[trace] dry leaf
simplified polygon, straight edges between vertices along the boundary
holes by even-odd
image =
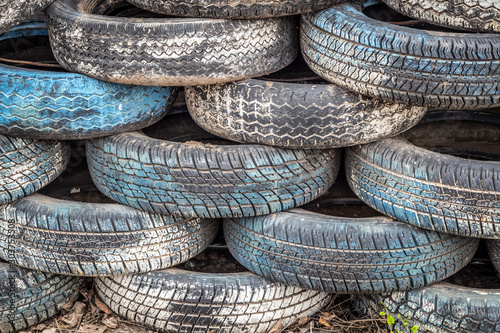
[[[105,316],[102,320],[101,322],[109,328],[114,329],[118,328],[119,322],[116,316]]]
[[[303,317],[299,318],[297,325],[300,326],[302,326],[308,323],[311,319],[310,317]]]
[[[271,329],[268,333],[279,333],[281,332],[283,327],[282,326],[282,319],[280,319]]]
[[[108,306],[101,301],[96,297],[95,298],[95,305],[102,311],[106,314],[108,314],[108,315],[113,313],[112,310],[110,310]]]
[[[318,319],[318,323],[329,328],[333,328],[332,327],[329,322],[324,318],[326,317],[321,316],[319,320]]]
[[[70,312],[61,318],[61,322],[62,321],[71,327],[75,326],[79,323],[83,316],[86,306],[84,303],[80,302],[75,302],[74,306],[71,308]]]
[[[81,325],[78,331],[80,333],[103,333],[106,331],[107,327],[102,325],[86,324],[85,323]]]
[[[43,330],[42,333],[57,333],[57,329],[55,328],[50,328]]]

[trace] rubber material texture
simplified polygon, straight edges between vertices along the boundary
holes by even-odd
[[[216,274],[193,272],[177,269],[169,269],[136,276],[119,276],[96,279],[96,290],[101,299],[116,313],[132,321],[147,325],[155,330],[166,332],[208,332],[212,331],[237,333],[238,332],[267,332],[281,320],[284,326],[298,318],[316,313],[332,297],[328,294],[274,283],[248,272],[229,274]]]
[[[100,9],[111,7],[117,1],[107,0],[94,1],[88,0],[62,0],[55,3],[48,9],[49,35],[54,54],[59,63],[70,71],[82,73],[98,79],[119,83],[143,85],[182,86],[226,82],[263,75],[280,69],[292,62],[298,53],[296,23],[292,17],[251,20],[200,19],[126,18],[98,15]]]
[[[500,240],[494,240],[490,239],[486,241],[488,253],[492,263],[496,270],[500,273]]]
[[[177,16],[196,17],[227,18],[259,18],[284,16],[301,14],[315,11],[330,7],[340,2],[342,0],[288,0],[279,2],[272,0],[178,0],[166,0],[162,1],[152,0],[126,0],[141,8],[154,12]]]
[[[370,142],[401,133],[416,124],[426,112],[426,108],[409,106],[385,102],[351,93],[344,89],[330,84],[287,83],[252,79],[220,85],[186,87],[186,99],[190,113],[199,126],[216,135],[236,142],[255,143],[290,148],[337,148]]]
[[[500,186],[500,153],[497,148],[500,137],[499,125],[464,121],[439,124],[429,127],[432,123],[418,125],[403,135],[413,142],[423,141],[432,151],[414,145],[402,137],[387,139],[365,145],[348,148],[346,152],[346,171],[349,183],[354,192],[371,207],[398,220],[413,224],[422,228],[471,237],[490,238],[500,238],[500,194],[498,190]],[[473,158],[461,158],[452,154],[459,153]],[[476,159],[475,157],[491,157],[493,161]]]
[[[0,133],[11,136],[63,140],[87,139],[121,132],[138,130],[148,126],[162,118],[168,111],[175,98],[177,89],[169,87],[146,87],[116,84],[97,80],[80,74],[19,68],[0,63]],[[0,37],[0,41],[19,37],[47,35],[46,25],[42,23],[29,23],[17,27]]]
[[[0,2],[0,35],[6,32],[12,28],[18,25],[23,21],[30,18],[35,15],[37,11],[42,10],[51,4],[55,0],[8,0]]]
[[[479,32],[487,32],[496,33],[500,32],[500,3],[496,0],[381,0],[386,4],[405,15],[434,24],[451,28]]]
[[[289,211],[259,217],[224,220],[224,234],[231,254],[244,266],[255,273],[274,281],[305,288],[336,293],[377,293],[415,289],[444,279],[461,269],[471,260],[480,240],[428,231],[381,216],[360,218],[339,217],[316,213],[301,209],[294,209]]]
[[[148,213],[118,204],[91,203],[62,200],[35,193],[3,207],[0,220],[0,257],[7,259],[10,252],[15,251],[15,256],[8,259],[17,265],[37,270],[58,274],[85,276],[102,276],[114,274],[137,274],[167,268],[188,260],[204,250],[214,238],[219,227],[219,220],[201,220],[195,218],[184,220],[164,215]]]
[[[14,138],[0,135],[0,203],[3,204],[20,199],[25,196],[35,192],[54,180],[65,169],[70,157],[70,152],[69,145],[63,142]]]
[[[167,116],[159,123],[167,137],[163,140],[150,138],[139,132],[124,133],[87,141],[87,156],[90,172],[95,183],[101,192],[115,201],[146,211],[185,217],[197,216],[204,218],[236,217],[262,215],[292,208],[312,200],[324,193],[335,181],[340,163],[340,150],[291,150],[258,145],[224,145],[205,144],[198,141],[179,142],[169,141],[168,135],[174,133],[179,122],[179,117]],[[177,134],[187,136],[191,133],[204,132],[191,121],[191,127]],[[181,118],[188,115],[180,113]]]
[[[400,314],[404,319],[409,318],[409,326],[417,325],[419,333],[435,333],[442,332],[465,333],[473,332],[488,333],[500,331],[500,290],[492,289],[480,289],[463,287],[443,282],[421,288],[404,292],[377,295],[361,295],[363,302],[374,312],[373,317],[379,317],[378,312],[385,309],[379,302],[383,302],[391,314]]]
[[[363,3],[358,1],[302,16],[301,33],[301,49],[305,59],[315,72],[329,81],[345,88],[371,97],[414,105],[456,110],[486,108],[500,105],[500,34],[486,34],[448,33],[436,31],[414,29],[390,24],[367,17],[361,11]]]
[[[73,277],[68,277],[50,274],[29,270],[15,266],[11,267],[9,263],[0,262],[0,332],[5,333],[19,331],[39,323],[57,314],[62,307],[79,289],[82,279]]]

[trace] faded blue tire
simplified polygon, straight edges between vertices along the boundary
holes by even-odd
[[[164,134],[163,140],[151,138],[139,132],[122,133],[107,137],[89,140],[87,144],[87,156],[90,172],[95,183],[101,192],[115,201],[146,211],[185,217],[219,218],[263,215],[292,208],[312,200],[324,193],[335,181],[340,162],[340,150],[290,150],[258,145],[220,145],[201,143],[196,135],[206,135],[186,114],[167,116],[157,125]],[[176,135],[184,138],[183,142],[172,141]],[[179,130],[183,121],[187,123],[185,129]]]
[[[4,262],[0,262],[0,332],[4,333],[20,331],[42,322],[58,313],[65,303],[69,301],[74,294],[78,292],[82,279],[44,273],[13,266]]]
[[[6,203],[17,200],[25,196],[35,192],[54,180],[65,169],[70,157],[70,152],[69,145],[63,142],[14,138],[0,135],[0,203]]]
[[[381,216],[358,218],[333,216],[311,212],[301,209],[294,209],[290,211],[256,217],[224,220],[224,233],[228,247],[234,257],[244,266],[257,274],[274,281],[316,290],[338,293],[376,293],[414,289],[445,279],[465,266],[472,258],[480,240],[449,235],[425,230]],[[343,205],[346,201],[338,201],[335,205]]]
[[[36,15],[36,12],[44,9],[51,4],[55,0],[8,0],[0,2],[0,34],[1,34],[7,31],[11,28],[18,25],[23,21],[31,18]]]
[[[366,4],[374,2],[358,1],[342,4],[332,8],[302,16],[301,33],[301,51],[310,67],[319,75],[332,82],[352,91],[372,97],[420,106],[443,109],[473,109],[500,106],[500,34],[451,33],[417,29],[391,24],[370,18],[362,11]]]
[[[83,139],[108,135],[120,132],[137,130],[149,126],[163,117],[168,111],[175,98],[177,89],[170,87],[146,87],[116,84],[97,80],[80,74],[16,67],[0,62],[0,133],[11,136],[63,140]],[[0,36],[0,42],[35,36],[48,36],[46,25],[38,21],[21,25]],[[8,46],[0,54],[9,53]],[[15,49],[11,53],[15,55]]]

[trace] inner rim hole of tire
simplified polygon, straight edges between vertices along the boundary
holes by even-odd
[[[95,203],[106,204],[117,203],[106,196],[99,191],[95,185],[90,184],[83,186],[77,186],[73,187],[56,189],[48,191],[44,194],[50,197],[62,200],[89,203]]]
[[[210,247],[193,258],[183,263],[176,266],[178,268],[190,271],[206,273],[229,273],[248,272],[248,270],[235,260],[227,248],[221,247],[216,248]]]
[[[116,17],[144,18],[171,18],[175,16],[172,16],[150,12],[135,6],[125,1],[111,1],[107,0],[105,1],[101,1],[101,5],[95,6],[89,10],[91,14],[95,14]]]
[[[383,215],[382,214],[371,208],[358,199],[329,199],[317,200],[300,207],[301,208],[312,212],[330,216],[352,218],[378,217]]]

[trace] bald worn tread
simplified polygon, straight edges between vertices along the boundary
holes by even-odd
[[[441,109],[453,109],[457,110],[486,108],[500,105],[500,34],[451,33],[436,31],[415,29],[391,24],[370,18],[360,11],[365,2],[359,0],[352,3],[342,4],[329,9],[302,16],[301,33],[301,49],[305,59],[315,72],[327,80],[355,92],[372,97],[396,102]]]
[[[88,0],[62,0],[55,3],[47,10],[51,45],[55,56],[59,63],[69,71],[78,72],[100,80],[120,83],[142,85],[183,86],[226,82],[263,75],[281,69],[293,61],[298,53],[296,23],[294,19],[289,17],[250,20],[204,19],[125,18],[100,15],[107,8],[111,8],[114,1],[108,0],[99,2]]]
[[[280,321],[285,326],[300,317],[312,315],[321,309],[331,298],[329,294],[276,283],[267,280],[249,272],[226,274],[191,272],[175,268],[136,276],[119,276],[96,279],[96,291],[103,301],[116,313],[130,320],[162,332],[208,332],[213,330],[223,333],[255,332],[260,333],[267,332]]]

